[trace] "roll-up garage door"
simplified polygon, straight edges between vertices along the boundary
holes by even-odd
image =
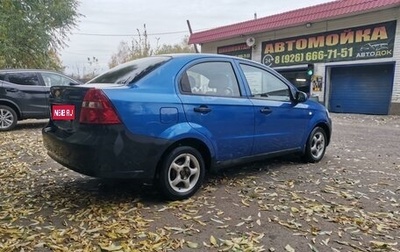
[[[337,67],[331,68],[331,88],[329,104],[329,110],[333,112],[344,113],[352,113],[369,114],[384,115],[388,114],[391,99],[394,74],[394,64],[380,64],[378,65],[348,66],[344,67]]]

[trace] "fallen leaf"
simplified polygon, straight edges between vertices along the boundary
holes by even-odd
[[[210,237],[210,242],[212,246],[217,247],[218,245],[218,243],[216,239],[212,234]]]
[[[188,247],[194,249],[195,249],[199,248],[199,244],[194,242],[186,241]]]
[[[288,252],[295,252],[295,248],[294,250],[289,244],[285,246],[285,250]]]

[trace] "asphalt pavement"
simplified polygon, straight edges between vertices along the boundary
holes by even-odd
[[[346,114],[333,114],[333,137],[323,160],[316,164],[305,164],[296,156],[272,159],[228,169],[218,174],[209,175],[202,189],[193,197],[186,201],[165,202],[153,187],[140,185],[131,181],[112,181],[89,178],[70,171],[48,158],[42,144],[40,131],[46,121],[31,121],[19,124],[13,132],[0,132],[0,251],[290,251],[400,251],[400,125],[400,117]]]

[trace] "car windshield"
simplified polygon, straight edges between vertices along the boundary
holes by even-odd
[[[143,58],[128,62],[119,66],[115,67],[104,73],[96,77],[88,82],[86,83],[109,83],[126,84],[130,84],[135,82],[144,76],[164,63],[172,57],[164,56],[155,56],[151,57]]]

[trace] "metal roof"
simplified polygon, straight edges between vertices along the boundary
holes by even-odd
[[[285,28],[318,21],[326,20],[368,12],[400,6],[400,0],[337,0],[335,1],[299,9],[261,18],[216,28],[200,32],[193,33],[189,39],[189,44],[198,44],[210,42],[232,38],[240,36],[247,35]]]

